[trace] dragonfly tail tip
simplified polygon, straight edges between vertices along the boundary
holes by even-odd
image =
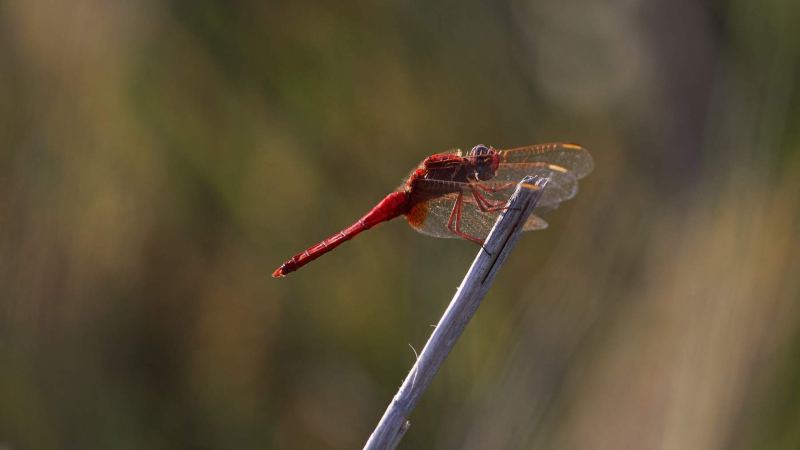
[[[272,277],[275,278],[280,278],[285,276],[285,274],[283,271],[283,267],[279,267],[279,268],[275,270],[272,274]]]

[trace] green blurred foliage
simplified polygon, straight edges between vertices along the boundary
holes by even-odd
[[[694,0],[446,2],[122,2],[41,0],[0,2],[0,449],[201,448],[347,449],[361,447],[411,364],[423,344],[477,250],[472,243],[419,236],[400,220],[378,227],[285,279],[271,280],[270,272],[287,257],[358,219],[429,153],[481,143],[502,147],[561,140],[579,142],[592,151],[597,170],[582,182],[580,195],[549,216],[550,229],[524,235],[476,317],[417,409],[401,448],[526,449],[576,448],[793,449],[799,446],[800,259],[800,7],[792,0],[698,2]]]

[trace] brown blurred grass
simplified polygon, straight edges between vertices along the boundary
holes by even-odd
[[[596,171],[581,184],[582,194],[549,217],[551,229],[524,236],[479,314],[418,409],[404,445],[410,448],[797,448],[800,411],[797,395],[799,208],[798,62],[797,7],[791,2],[629,2],[368,4],[149,2],[126,4],[81,0],[2,3],[0,10],[0,442],[15,448],[131,447],[352,448],[361,445],[414,358],[406,344],[421,346],[476,250],[471,244],[418,236],[401,222],[380,226],[283,281],[269,279],[271,269],[296,251],[350,223],[396,184],[419,159],[435,151],[482,142],[502,147],[562,139],[584,143],[595,155]]]

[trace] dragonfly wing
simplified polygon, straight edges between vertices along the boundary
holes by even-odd
[[[545,229],[548,227],[548,223],[543,219],[535,214],[531,214],[523,227],[523,231],[532,231]]]
[[[545,163],[528,163],[511,166],[505,166],[501,165],[496,174],[491,180],[477,183],[481,186],[481,190],[497,191],[493,196],[508,199],[513,192],[518,182],[527,175],[531,175],[549,179],[548,183],[539,201],[538,206],[556,208],[561,202],[571,199],[577,194],[578,188],[577,179],[573,173],[557,165]]]
[[[576,179],[582,178],[592,171],[593,167],[593,161],[591,156],[588,151],[579,145],[567,143],[547,143],[527,146],[504,150],[500,150],[501,158],[501,165],[506,164],[510,165],[541,162],[557,165],[566,169],[574,175]]]
[[[485,206],[481,208],[474,192],[485,202],[490,202],[496,205],[504,205],[516,187],[516,183],[474,184],[433,180],[422,180],[417,186],[421,191],[437,189],[441,190],[445,186],[452,191],[415,204],[406,216],[409,223],[415,230],[434,237],[451,238],[462,238],[455,231],[457,215],[453,213],[460,194],[462,204],[458,230],[467,235],[480,239],[485,239],[503,208],[487,211]],[[526,231],[545,229],[548,223],[536,214],[556,208],[539,204],[522,229]]]
[[[450,238],[458,237],[448,229],[447,224],[450,215],[456,200],[458,194],[447,194],[440,197],[416,203],[406,215],[406,219],[412,228],[419,232],[433,237]]]
[[[442,238],[461,238],[447,226],[458,194],[449,194],[446,196],[417,204],[407,216],[408,223],[417,231],[430,236]],[[485,239],[501,211],[489,212],[481,211],[475,202],[464,200],[462,215],[461,231],[479,239]],[[529,231],[542,230],[548,228],[548,223],[536,214],[531,214],[525,224],[522,231]],[[540,207],[533,211],[539,213]]]
[[[462,238],[452,229],[455,225],[456,216],[452,213],[458,199],[459,193],[453,192],[428,200],[417,203],[406,216],[409,223],[416,231],[435,237],[446,238]],[[492,227],[497,217],[501,211],[482,211],[472,196],[470,189],[462,193],[460,221],[458,228],[464,234],[480,239],[485,239]],[[451,226],[451,217],[454,219]]]

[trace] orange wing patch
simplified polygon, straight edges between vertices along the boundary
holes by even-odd
[[[426,202],[420,202],[415,204],[411,209],[406,215],[407,220],[412,227],[417,228],[421,228],[428,214],[428,208]]]

